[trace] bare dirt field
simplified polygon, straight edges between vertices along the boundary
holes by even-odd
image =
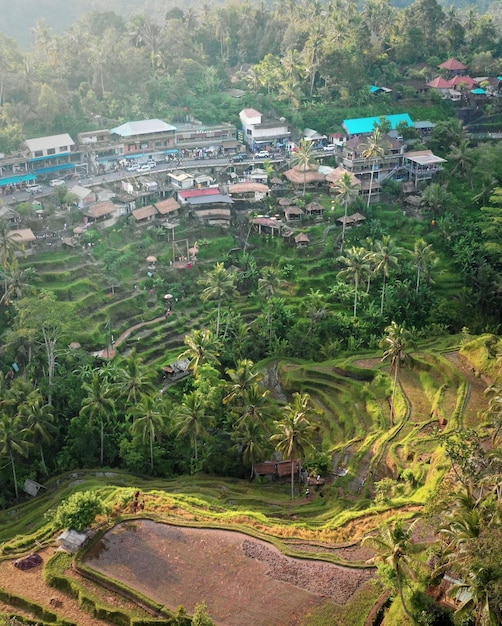
[[[198,602],[205,600],[211,617],[220,626],[293,626],[301,624],[304,617],[316,607],[327,602],[345,604],[356,590],[372,576],[373,571],[344,568],[324,562],[286,557],[270,544],[236,532],[176,527],[142,520],[137,522],[123,523],[113,529],[91,550],[86,558],[87,565],[127,584],[172,609],[182,605],[191,613]]]

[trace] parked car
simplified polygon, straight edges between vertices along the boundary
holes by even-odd
[[[232,162],[241,162],[247,159],[248,157],[249,156],[245,153],[239,153],[232,156],[231,159]]]
[[[334,151],[335,149],[335,144],[328,144],[324,146],[323,147],[323,151]]]
[[[147,164],[150,169],[153,169],[157,167],[157,162],[153,160],[149,160],[148,162],[147,160]]]
[[[140,165],[137,163],[132,163],[127,167],[127,171],[132,172],[136,171],[139,169]]]
[[[271,155],[270,154],[269,152],[265,150],[261,150],[255,154],[255,158],[267,158]]]
[[[150,172],[151,168],[149,164],[143,164],[139,166],[136,171],[139,173],[145,173]]]
[[[39,184],[27,184],[26,187],[26,191],[32,194],[39,193],[43,192],[42,191],[42,186]]]
[[[64,185],[66,184],[64,180],[62,179],[53,179],[49,183],[51,187],[55,187],[59,186]]]

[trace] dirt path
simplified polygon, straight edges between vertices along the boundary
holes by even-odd
[[[116,354],[116,348],[129,338],[129,336],[137,330],[143,327],[152,325],[160,322],[165,320],[165,315],[160,316],[160,317],[147,321],[139,323],[127,329],[120,335],[111,348],[106,348],[103,350],[94,353],[94,357],[95,356],[106,359],[112,359]]]

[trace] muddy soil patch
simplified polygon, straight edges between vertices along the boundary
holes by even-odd
[[[86,554],[85,561],[88,566],[122,582],[172,609],[182,605],[191,613],[195,605],[203,599],[207,602],[209,614],[219,626],[277,626],[281,624],[292,626],[301,624],[304,617],[316,607],[329,601],[344,605],[357,589],[373,575],[373,571],[345,568],[323,562],[286,557],[272,545],[237,532],[175,527],[146,520],[120,524],[110,531]]]

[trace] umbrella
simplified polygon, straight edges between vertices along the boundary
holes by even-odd
[[[81,348],[81,344],[78,342],[72,342],[69,344],[69,348],[72,349],[77,349]]]
[[[155,263],[157,262],[157,258],[155,256],[151,255],[145,258],[148,263]]]
[[[166,294],[164,297],[164,299],[169,300],[173,298],[173,295],[171,294]]]
[[[280,206],[289,206],[291,203],[291,201],[287,198],[280,198],[278,202]]]

